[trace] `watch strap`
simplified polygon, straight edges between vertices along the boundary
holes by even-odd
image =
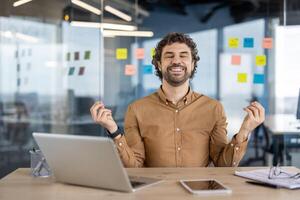
[[[112,138],[113,139],[117,137],[119,135],[123,135],[124,133],[123,129],[119,127],[118,128],[115,132],[111,133],[106,129],[106,130],[108,137]]]

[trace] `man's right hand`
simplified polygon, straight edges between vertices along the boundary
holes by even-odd
[[[98,124],[99,124],[105,128],[111,133],[114,133],[118,129],[117,125],[112,116],[112,114],[111,110],[105,108],[104,104],[101,102],[96,102],[90,109],[91,115],[94,121]]]

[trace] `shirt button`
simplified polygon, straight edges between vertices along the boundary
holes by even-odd
[[[231,143],[231,145],[230,143],[231,147],[235,146]]]
[[[179,132],[181,130],[178,128],[176,128],[176,131]]]
[[[182,149],[179,147],[176,149],[179,151]]]
[[[122,143],[121,142],[117,145],[122,146]]]
[[[168,105],[168,102],[166,102],[166,105]]]
[[[175,110],[176,113],[178,113],[178,110]]]
[[[236,147],[235,150],[238,151],[239,149],[239,147]]]

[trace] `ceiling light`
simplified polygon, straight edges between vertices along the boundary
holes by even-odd
[[[132,25],[115,24],[112,23],[101,23],[101,26],[105,29],[123,30],[128,31],[132,31],[137,30],[137,27]]]
[[[104,23],[88,22],[76,21],[72,21],[71,24],[71,26],[83,27],[92,28],[99,28],[108,29],[119,30],[123,30],[130,31],[137,30],[137,27],[132,25],[117,24],[109,23]]]
[[[0,31],[0,35],[2,35],[4,37],[12,39],[15,38],[25,41],[35,43],[39,41],[40,40],[36,37],[25,34],[19,33],[13,33],[10,31]]]
[[[113,35],[107,35],[103,37],[110,38],[115,38],[115,36]]]
[[[19,33],[14,34],[16,35],[16,38],[29,42],[36,43],[40,40],[36,37],[25,34]]]
[[[74,21],[73,21],[71,22],[71,26],[79,27],[94,28],[101,28],[101,23],[91,22]]]
[[[114,8],[110,6],[106,5],[104,9],[114,15],[118,16],[118,17],[127,21],[131,21],[132,19],[132,17]]]
[[[20,0],[18,1],[17,1],[13,3],[13,7],[16,7],[29,2],[33,0]]]
[[[141,37],[153,37],[153,35],[154,35],[152,31],[123,31],[107,30],[103,30],[103,35],[104,37],[119,36],[124,36]]]
[[[98,9],[86,3],[79,0],[71,0],[72,3],[89,11],[95,14],[99,15],[101,14],[101,10]]]
[[[9,38],[13,38],[13,35],[11,31],[0,31],[1,35],[4,37]]]

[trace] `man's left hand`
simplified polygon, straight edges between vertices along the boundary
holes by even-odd
[[[244,140],[248,137],[249,133],[262,123],[264,122],[265,118],[265,110],[263,106],[259,103],[255,101],[256,102],[252,102],[249,106],[243,109],[247,112],[247,116],[245,117],[239,132],[237,136],[241,139]]]

